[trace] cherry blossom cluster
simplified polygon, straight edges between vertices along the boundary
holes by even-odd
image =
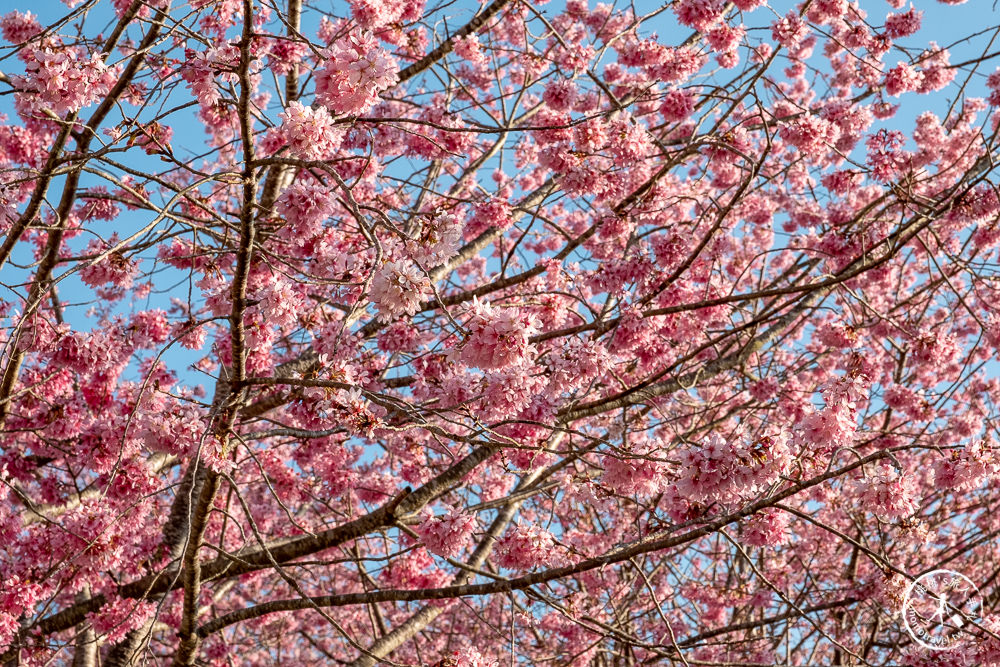
[[[336,114],[361,114],[371,109],[377,101],[379,93],[396,82],[398,67],[395,59],[379,46],[378,40],[371,33],[354,31],[337,41],[323,54],[323,67],[317,70],[316,91],[317,100]]]
[[[910,516],[917,509],[916,498],[917,491],[913,478],[889,465],[881,465],[874,471],[868,473],[853,485],[861,507],[869,508],[881,517],[890,519]]]
[[[550,563],[556,555],[553,536],[547,531],[535,525],[529,526],[516,526],[508,531],[497,543],[495,550],[498,565],[505,568],[516,570],[528,570]]]
[[[421,524],[417,530],[423,543],[429,552],[442,556],[452,557],[457,555],[468,542],[470,537],[477,526],[476,518],[471,515],[456,514],[452,515],[431,518]]]
[[[517,309],[495,308],[490,304],[474,301],[471,311],[471,317],[466,326],[469,333],[461,345],[458,357],[461,361],[471,366],[483,369],[500,369],[525,361],[531,352],[530,338],[536,328],[535,319],[530,313],[521,313]]]
[[[12,81],[18,91],[17,102],[21,113],[28,114],[43,113],[47,110],[59,115],[76,112],[104,98],[118,78],[118,68],[108,66],[98,53],[87,53],[80,49],[43,47],[19,52],[25,63],[25,74],[15,76]]]
[[[674,484],[678,493],[684,498],[697,502],[710,502],[733,503],[765,490],[789,467],[791,460],[787,434],[765,435],[755,439],[740,436],[727,439],[717,432],[709,435],[706,439],[682,452],[680,465]]]

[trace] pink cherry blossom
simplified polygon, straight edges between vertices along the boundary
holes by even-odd
[[[127,258],[119,251],[111,250],[105,258],[94,261],[81,271],[81,281],[92,287],[99,287],[108,283],[121,288],[128,288],[132,286],[134,278],[138,272],[138,268],[133,261]],[[105,242],[94,240],[87,245],[87,252],[91,255],[104,255],[110,249]],[[112,236],[112,241],[116,240]]]
[[[493,369],[506,367],[526,359],[530,352],[529,338],[535,332],[535,319],[530,315],[522,314],[516,309],[494,307],[490,304],[477,302],[473,304],[472,317],[466,325],[470,333],[459,349],[458,358],[468,365],[484,369]]]
[[[321,233],[323,221],[332,216],[336,209],[335,198],[330,188],[315,182],[299,182],[291,185],[278,199],[275,208],[289,223],[289,241],[304,246],[309,239]]]
[[[436,517],[423,522],[417,529],[423,543],[430,552],[441,556],[452,557],[457,556],[466,544],[477,526],[476,518],[471,515],[455,514],[455,515]]]
[[[913,68],[908,64],[900,62],[896,67],[889,70],[886,75],[886,92],[892,96],[898,96],[903,93],[919,90],[922,83],[922,74]]]
[[[406,243],[406,248],[412,258],[422,266],[431,267],[450,259],[455,255],[461,245],[462,233],[461,223],[456,215],[439,211],[421,217],[422,223],[418,233]]]
[[[870,472],[863,478],[855,482],[854,489],[861,506],[869,508],[879,516],[889,519],[911,516],[917,509],[915,484],[912,478],[886,465],[881,465],[877,470]]]
[[[920,29],[922,20],[923,12],[915,9],[911,5],[908,11],[897,14],[891,13],[886,17],[885,24],[885,30],[887,35],[893,39],[898,39],[909,36],[915,33]]]
[[[328,112],[323,108],[314,109],[303,105],[297,101],[292,101],[284,112],[278,115],[283,122],[268,135],[267,142],[270,152],[274,152],[285,146],[292,156],[308,160],[320,160],[336,152],[343,137],[343,130],[337,126]]]
[[[475,237],[487,230],[496,227],[502,229],[509,228],[513,222],[511,215],[511,209],[508,203],[499,199],[494,198],[474,205],[472,214],[466,223],[465,236],[470,239]]]
[[[66,49],[38,48],[25,52],[25,75],[12,78],[18,92],[17,100],[23,112],[37,112],[47,108],[57,114],[77,111],[96,102],[109,92],[117,77],[116,69],[107,66],[98,53],[89,54],[79,49]]]
[[[816,116],[806,115],[782,127],[781,136],[790,144],[796,147],[802,154],[814,156],[822,154],[835,144],[840,135],[840,130],[835,124]]]
[[[723,10],[723,4],[717,0],[682,0],[675,9],[678,21],[685,25],[700,31],[705,31],[720,18]]]
[[[904,140],[902,133],[895,130],[883,130],[872,136],[867,140],[868,152],[868,158],[867,162],[872,169],[873,178],[880,181],[887,181],[893,178],[899,171],[905,162],[905,153],[901,150]]]
[[[532,401],[545,388],[545,378],[540,374],[533,373],[531,367],[522,363],[502,364],[499,368],[487,372],[483,377],[482,398],[479,417],[488,421],[499,421],[517,418],[521,412],[528,408]],[[492,360],[496,359],[495,351]]]
[[[699,502],[709,501],[732,502],[744,496],[758,492],[776,480],[790,462],[786,435],[764,436],[753,442],[746,441],[740,436],[727,441],[719,433],[712,433],[705,441],[684,451],[676,478],[676,487],[681,496]]]
[[[378,94],[396,82],[398,67],[394,59],[379,46],[373,36],[366,32],[353,32],[333,43],[324,54],[324,66],[317,74],[316,90],[317,100],[337,114],[355,114],[367,112],[378,100]]]
[[[660,108],[660,112],[668,122],[678,122],[686,119],[694,112],[694,100],[692,96],[680,90],[671,90],[664,98]]]
[[[947,458],[941,459],[935,462],[934,475],[935,484],[947,489],[958,488],[975,488],[985,481],[995,479],[1000,473],[1000,463],[990,442],[975,441],[960,449],[952,450]]]
[[[602,462],[604,472],[601,478],[602,483],[618,493],[629,495],[636,493],[644,496],[648,496],[658,492],[665,486],[668,478],[667,467],[664,462],[655,460],[655,454],[649,458],[638,456],[626,458],[618,456],[606,456]]]
[[[507,532],[497,543],[495,548],[496,560],[500,567],[517,570],[529,570],[549,563],[556,557],[554,539],[549,532],[537,526],[516,526]]]
[[[96,633],[108,642],[118,642],[130,631],[140,627],[155,614],[155,605],[147,601],[136,601],[118,598],[101,607],[100,611],[88,615],[88,620]]]
[[[371,282],[371,299],[377,305],[380,318],[387,321],[392,320],[404,315],[411,315],[417,312],[422,301],[430,295],[428,279],[417,266],[404,260],[399,260],[386,263],[375,272]]]
[[[782,545],[788,541],[788,527],[791,519],[788,514],[776,509],[768,509],[753,515],[747,520],[741,537],[746,544],[759,547],[770,547]]]
[[[774,23],[772,27],[772,38],[777,41],[783,46],[790,49],[795,47],[805,39],[809,32],[809,28],[807,24],[803,22],[796,12],[790,11],[787,15]]]
[[[20,44],[26,42],[43,30],[36,16],[29,11],[22,13],[18,11],[12,11],[0,17],[0,34],[7,41],[13,44]]]
[[[498,661],[487,658],[478,650],[472,647],[452,652],[446,659],[448,661],[446,664],[454,665],[454,667],[499,667]]]
[[[585,386],[603,376],[606,370],[611,364],[611,357],[604,347],[591,341],[582,341],[578,339],[570,339],[564,349],[549,356],[547,362],[551,369],[550,382],[550,390],[560,393],[577,389]]]

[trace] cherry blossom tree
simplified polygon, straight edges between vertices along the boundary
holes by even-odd
[[[0,18],[0,233],[0,662],[5,665],[575,665],[979,665],[1000,663],[1000,460],[997,456],[1000,200],[994,181],[1000,79],[989,13],[953,44],[937,35],[920,8],[878,0],[591,2],[368,0],[69,0],[21,5]],[[904,600],[915,577],[946,567],[977,584],[984,602],[946,651],[929,651],[904,626]]]

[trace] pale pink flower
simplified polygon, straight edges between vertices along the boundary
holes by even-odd
[[[623,312],[615,329],[610,347],[611,351],[620,354],[625,354],[648,341],[651,334],[648,323],[637,308],[626,308]]]
[[[326,61],[325,68],[316,71],[316,95],[319,102],[339,114],[361,114],[372,108],[378,100],[378,94],[396,83],[398,66],[394,58],[378,45],[377,39],[371,33],[355,31],[335,42],[324,54]]]
[[[496,197],[492,197],[485,201],[474,204],[472,214],[467,223],[464,231],[466,238],[473,238],[492,228],[507,229],[513,224],[510,205],[503,199]]]
[[[662,46],[657,51],[659,55],[654,62],[645,68],[649,75],[666,83],[679,84],[689,79],[703,67],[708,57],[693,48],[689,47],[674,48]]]
[[[479,650],[470,647],[452,652],[449,657],[450,662],[441,661],[442,664],[452,665],[455,667],[499,667],[499,661],[487,658]]]
[[[933,417],[933,408],[924,397],[921,392],[915,391],[907,386],[894,384],[885,389],[883,398],[887,406],[902,412],[912,419],[922,421],[927,421]]]
[[[677,474],[675,485],[680,495],[687,499],[699,502],[709,501],[730,502],[752,495],[776,481],[790,464],[791,460],[787,444],[787,437],[783,434],[761,437],[749,442],[739,436],[727,441],[718,432],[713,432],[698,445],[694,446],[681,453],[681,464]]]
[[[353,16],[358,23],[366,29],[373,30],[398,23],[409,23],[421,17],[425,4],[424,0],[350,0]]]
[[[174,325],[172,336],[180,336],[179,342],[184,348],[196,351],[202,349],[206,340],[209,330],[207,325],[193,326],[194,321],[179,322]]]
[[[449,578],[447,573],[435,567],[433,557],[423,548],[416,548],[397,558],[393,558],[379,576],[379,580],[389,587],[404,589],[432,589],[445,585]],[[379,501],[385,501],[383,496]]]
[[[500,567],[515,570],[527,570],[550,563],[554,555],[553,551],[555,544],[552,535],[547,531],[537,526],[516,526],[497,542],[495,550],[497,557],[497,563]]]
[[[733,51],[737,49],[741,41],[746,36],[746,30],[742,25],[736,26],[731,26],[727,24],[722,24],[711,29],[706,36],[706,40],[714,51],[722,53]]]
[[[723,12],[724,4],[721,0],[681,0],[674,8],[678,22],[702,32],[718,21]]]
[[[917,339],[912,346],[912,352],[914,359],[920,363],[933,368],[943,368],[955,362],[962,355],[962,350],[954,335],[941,332],[928,332]]]
[[[993,665],[1000,664],[1000,642],[997,638],[1000,634],[1000,615],[993,613],[986,613],[976,624],[985,630],[984,636],[972,646],[965,649],[972,653],[971,664],[984,665]]]
[[[965,490],[977,488],[986,480],[995,480],[1000,474],[1000,461],[990,443],[977,440],[960,449],[953,449],[948,452],[946,458],[937,459],[934,464],[934,484],[940,488]]]
[[[881,129],[877,133],[870,136],[866,142],[868,149],[867,163],[872,170],[872,178],[877,181],[884,182],[892,180],[897,174],[905,163],[906,153],[902,149],[905,142],[905,136],[898,130]]]
[[[301,246],[322,231],[322,222],[334,214],[337,199],[331,189],[316,182],[308,182],[304,179],[297,179],[281,194],[275,205],[275,210],[287,220],[289,229],[286,238],[291,242]]]
[[[633,164],[646,156],[652,147],[652,143],[643,125],[636,122],[629,115],[623,114],[609,125],[610,142],[607,147],[617,166],[627,166]]]
[[[912,515],[919,507],[916,485],[913,478],[903,474],[887,464],[878,466],[874,472],[870,471],[865,477],[854,482],[853,489],[857,495],[859,506],[868,508],[881,517],[887,519],[903,518]]]
[[[923,12],[915,10],[912,5],[908,11],[898,14],[892,13],[888,14],[885,23],[885,31],[888,36],[893,39],[897,39],[911,35],[919,30],[921,26]]]
[[[450,514],[450,515],[434,517],[423,522],[415,529],[429,552],[446,557],[456,556],[462,549],[477,526],[476,517],[470,514]]]
[[[754,46],[752,48],[753,53],[751,57],[751,62],[758,64],[762,64],[768,61],[773,52],[773,48],[771,44],[765,42]]]
[[[250,293],[255,301],[260,302],[256,306],[266,326],[287,330],[297,326],[299,314],[306,310],[306,298],[301,284],[293,282],[279,273],[267,271],[263,271],[255,277],[253,287]]]
[[[534,397],[542,391],[545,385],[545,378],[541,375],[533,372],[529,366],[517,364],[489,371],[485,374],[479,418],[486,421],[498,421],[516,418],[531,402]]]
[[[340,146],[345,131],[335,125],[334,120],[325,108],[314,109],[303,105],[297,101],[292,101],[283,113],[278,114],[283,123],[277,128],[272,129],[266,142],[276,147],[286,144],[292,156],[308,160],[322,160],[334,154]]]
[[[276,39],[270,41],[268,53],[268,67],[276,74],[280,76],[286,75],[295,65],[302,63],[309,51],[305,44],[287,39]]]
[[[791,145],[797,148],[804,156],[820,156],[826,153],[836,142],[840,134],[839,128],[833,123],[815,115],[807,114],[782,126],[780,133],[781,137]]]
[[[36,16],[29,11],[24,13],[17,11],[13,11],[0,17],[0,32],[5,40],[13,44],[22,44],[41,32],[43,28],[38,21]]]
[[[645,458],[637,456],[633,457],[627,457],[623,455],[614,454],[605,456],[602,461],[604,472],[601,478],[601,483],[619,494],[630,495],[649,496],[662,491],[668,481],[666,463],[655,460],[655,456]]]
[[[323,43],[328,45],[336,38],[340,31],[343,24],[342,20],[333,21],[329,17],[324,15],[320,19],[320,23],[317,32],[318,39]]]
[[[6,576],[0,591],[0,647],[8,645],[20,627],[18,620],[23,613],[30,612],[44,592],[39,584],[23,580],[17,575]]]
[[[558,49],[556,53],[556,64],[565,71],[579,73],[587,69],[593,61],[596,55],[596,51],[593,46],[586,44],[578,44],[575,48],[565,49]],[[540,62],[535,65],[540,67]],[[542,69],[536,70],[540,73]]]
[[[748,389],[748,391],[753,398],[762,401],[768,401],[778,395],[780,387],[778,379],[773,377],[764,377],[757,381],[752,383]]]
[[[156,604],[152,602],[117,597],[113,596],[111,600],[107,602],[96,611],[86,615],[87,620],[94,631],[102,640],[113,643],[119,641],[130,631],[142,625],[156,612]]]
[[[820,452],[830,452],[840,448],[852,445],[857,431],[856,412],[843,406],[828,406],[821,410],[808,413],[802,420],[799,425],[802,441],[808,445],[813,445],[812,450]]]
[[[664,97],[659,110],[666,122],[677,122],[685,120],[693,114],[694,110],[694,99],[692,95],[686,91],[679,89],[674,89],[667,93]]]
[[[157,122],[153,122],[145,124],[140,124],[136,132],[130,140],[129,145],[136,145],[142,147],[146,153],[151,155],[170,152],[170,141],[173,135],[172,128]]]
[[[406,242],[406,248],[412,258],[421,265],[427,267],[434,266],[454,256],[460,247],[462,238],[462,225],[456,216],[450,213],[438,212],[433,214],[421,217],[421,227],[416,238]]]
[[[822,24],[833,24],[844,17],[848,10],[850,5],[848,0],[816,0],[810,7],[807,15],[809,20],[815,23]]]
[[[809,27],[799,16],[795,10],[790,10],[786,16],[772,24],[772,38],[786,48],[793,48],[803,41],[809,33]]]
[[[777,546],[785,543],[788,539],[787,529],[789,525],[790,517],[788,513],[772,508],[767,508],[752,515],[743,522],[741,537],[746,544],[759,547],[770,546]]]
[[[924,75],[920,93],[927,93],[940,90],[953,81],[956,75],[957,69],[949,66],[949,51],[937,49],[935,42],[929,42],[930,48],[921,55],[922,70]]]
[[[378,334],[378,346],[380,350],[391,352],[404,352],[413,350],[420,340],[421,335],[417,328],[410,323],[402,320],[398,320],[384,327]]]
[[[835,194],[844,195],[851,192],[856,188],[860,186],[863,180],[863,176],[861,172],[856,170],[846,169],[827,173],[822,179],[823,185]]]
[[[165,312],[159,309],[152,309],[138,312],[133,315],[128,329],[131,334],[132,343],[138,348],[152,349],[168,340],[172,329]]]
[[[485,65],[488,61],[486,55],[482,53],[481,46],[476,34],[472,33],[454,41],[454,51],[455,55],[464,61],[474,65]]]
[[[543,100],[548,106],[557,111],[567,111],[571,110],[578,96],[578,89],[576,84],[572,80],[563,78],[557,78],[544,89],[543,96]]]
[[[897,66],[889,70],[886,75],[885,86],[886,92],[890,95],[896,97],[906,92],[910,92],[919,90],[922,83],[923,75],[907,63],[899,62]]]
[[[339,422],[346,425],[355,434],[370,438],[374,437],[374,431],[383,424],[379,416],[373,411],[373,407],[357,386],[349,390],[341,390],[336,398],[334,411]],[[376,502],[381,491],[377,490],[375,494],[362,499],[368,502]],[[390,488],[394,488],[395,482],[390,478],[386,481]],[[380,407],[374,407],[375,412],[385,413]]]
[[[405,315],[413,315],[419,311],[421,302],[431,295],[430,283],[426,275],[413,263],[403,260],[388,262],[377,270],[372,280],[370,290],[370,299],[378,307],[380,320],[389,321]]]
[[[468,365],[484,369],[493,369],[506,367],[522,361],[528,356],[530,349],[529,338],[535,333],[536,327],[534,318],[529,315],[522,315],[517,308],[494,309],[491,305],[474,300],[472,317],[468,323],[469,335],[460,349],[459,359]]]
[[[115,251],[95,263],[89,264],[80,270],[80,278],[82,282],[94,288],[109,284],[126,289],[132,286],[134,278],[138,273],[138,267],[135,262],[127,258],[119,252]],[[107,243],[97,238],[89,242],[85,252],[89,255],[99,255],[105,253],[112,244],[117,244],[117,237],[113,234]]]
[[[574,338],[569,340],[561,351],[550,354],[546,361],[551,370],[550,379],[550,392],[563,393],[584,387],[603,375],[611,365],[610,355],[604,347],[594,341]]]
[[[27,112],[37,112],[48,109],[59,115],[77,111],[98,101],[106,95],[117,80],[118,68],[109,68],[98,53],[87,55],[79,48],[62,47],[57,49],[51,48],[30,49],[23,52],[25,60],[25,75],[11,75],[15,89],[19,91],[16,98],[19,108]]]
[[[185,50],[185,59],[179,72],[203,108],[211,108],[221,100],[222,95],[219,89],[219,83],[235,83],[238,79],[235,69],[240,53],[235,45],[225,43],[202,51],[191,49]]]

